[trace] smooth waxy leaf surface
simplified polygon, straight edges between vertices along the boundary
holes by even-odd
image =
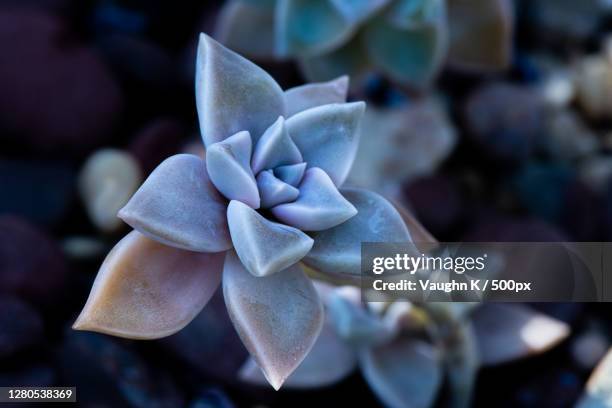
[[[265,169],[273,169],[279,166],[297,164],[302,162],[302,157],[300,152],[297,147],[288,134],[285,125],[285,121],[283,117],[279,117],[276,122],[269,127],[258,141],[255,147],[251,161],[252,170],[256,174]]]
[[[225,214],[227,202],[217,191],[215,187],[209,180],[204,160],[192,155],[181,154],[169,157],[155,169],[118,215],[122,219],[132,227],[151,238],[170,246],[201,252],[218,252],[231,248],[231,242]]]
[[[101,267],[84,308],[73,327],[78,330],[89,330],[134,339],[152,339],[168,336],[178,331],[188,324],[204,307],[220,284],[225,253],[208,254],[182,250],[164,245],[149,239],[137,231],[133,231],[121,240],[108,255]]]
[[[325,105],[306,110],[293,116],[286,121],[287,131],[298,147],[309,167],[319,167],[328,174],[336,186],[340,186],[346,178],[355,157],[359,141],[359,125],[365,109],[365,102],[352,102],[354,103],[333,104]]]
[[[275,177],[272,170],[261,171],[257,177],[257,183],[261,198],[261,204],[262,208],[269,208],[280,204],[294,201],[299,195],[299,190],[291,185],[286,183]]]
[[[291,88],[285,91],[285,98],[288,117],[305,110],[318,106],[335,103],[342,103],[346,102],[348,90],[349,80],[348,76],[344,75],[328,82],[318,83],[311,83]]]
[[[248,271],[255,276],[266,276],[279,272],[301,260],[312,247],[314,240],[298,229],[285,225],[269,221],[254,210],[246,205],[238,201],[233,201],[229,204],[227,213],[229,226],[236,253]]]
[[[318,231],[328,229],[340,224],[354,216],[357,211],[353,205],[342,196],[326,173],[322,170],[315,167],[307,170],[299,187],[299,196],[296,201],[279,205],[271,209],[272,213],[282,222],[305,231]]]
[[[260,204],[260,199],[256,181],[250,166],[250,162],[252,150],[252,143],[248,131],[239,132],[223,141],[210,145],[206,151],[206,165],[209,177],[214,185],[224,196],[230,200],[238,200],[254,208],[259,208]]]
[[[299,185],[302,179],[306,169],[307,163],[301,163],[299,164],[283,166],[280,166],[274,169],[274,175],[278,178],[286,183],[295,187]]]
[[[295,265],[274,275],[263,277],[255,277],[246,270],[234,252],[228,252],[225,262],[223,277],[223,288],[226,305],[233,323],[247,349],[260,367],[269,383],[278,390],[291,373],[297,368],[313,346],[321,330],[324,319],[323,306],[312,283],[299,266]]]
[[[202,136],[206,146],[223,140],[241,131],[248,131],[255,142],[272,123],[285,114],[285,105],[283,91],[270,75],[248,60],[221,45],[205,34],[201,34],[196,63],[196,102]]]

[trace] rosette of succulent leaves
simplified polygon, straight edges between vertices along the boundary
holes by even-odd
[[[324,276],[328,281],[353,281],[360,276],[360,242],[411,242],[410,229],[394,205],[376,193],[357,188],[341,188],[353,162],[359,140],[359,124],[365,108],[365,102],[346,103],[348,80],[345,76],[327,83],[308,84],[283,91],[270,74],[202,33],[200,40],[196,66],[196,102],[205,149],[205,159],[184,153],[173,156],[160,163],[117,215],[134,229],[111,250],[101,266],[83,310],[73,328],[135,339],[154,339],[168,336],[182,329],[200,313],[220,285],[233,326],[272,387],[278,389],[309,352],[320,333],[325,321],[324,307],[309,275]]]
[[[433,303],[418,305],[403,301],[362,303],[359,288],[350,286],[338,287],[316,284],[325,304],[327,312],[325,325],[313,348],[303,362],[286,381],[283,389],[309,389],[330,386],[344,379],[358,368],[371,389],[385,406],[396,408],[424,408],[434,406],[444,388],[447,393],[445,399],[452,407],[469,407],[477,373],[479,368],[508,362],[546,351],[566,338],[569,333],[569,325],[519,304]],[[241,380],[254,385],[265,385],[265,378],[253,359],[247,360],[238,373]]]
[[[507,0],[245,0],[231,0],[223,6],[217,23],[216,36],[225,45],[252,58],[267,59],[295,58],[304,75],[311,81],[325,81],[348,73],[355,84],[360,83],[365,74],[374,71],[381,73],[395,82],[416,89],[421,89],[429,85],[445,62],[456,68],[471,71],[494,71],[506,68],[509,64],[512,52],[513,18],[512,3]]]

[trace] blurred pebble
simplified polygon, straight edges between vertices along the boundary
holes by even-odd
[[[581,162],[578,168],[580,179],[594,191],[599,192],[605,192],[612,175],[612,156],[607,156],[599,155],[587,158],[585,161]]]
[[[543,127],[542,119],[543,115],[543,103],[538,93],[524,86],[506,83],[491,83],[483,86],[470,95],[465,106],[464,116],[469,135],[473,140],[479,146],[494,159],[498,159],[512,161],[525,159],[531,154]]]
[[[17,298],[12,296],[2,296],[0,299],[0,359],[8,357],[17,352],[22,351],[36,344],[43,339],[43,321],[34,308]]]
[[[69,330],[58,356],[58,361],[62,378],[66,384],[77,387],[79,392],[78,399],[83,406],[124,406],[140,408],[171,408],[183,406],[184,398],[170,376],[160,369],[152,369],[136,354],[113,338],[95,333],[80,332]],[[158,354],[157,358],[164,358]]]
[[[115,149],[108,148],[99,150],[89,157],[81,170],[78,183],[81,196],[91,220],[96,227],[105,232],[111,232],[118,229],[122,225],[122,221],[117,217],[117,213],[127,202],[140,185],[142,181],[142,174],[138,162],[130,153]]]
[[[409,184],[405,190],[406,195],[411,206],[420,222],[435,236],[444,236],[453,226],[459,219],[462,214],[462,202],[461,195],[455,183],[450,179],[442,175],[434,175],[416,180]]]
[[[37,228],[23,219],[12,216],[0,216],[0,292],[17,294],[34,303],[45,303],[61,296],[67,275],[67,264],[62,252],[53,239]]]
[[[162,344],[171,352],[183,360],[197,371],[218,380],[233,382],[238,380],[237,374],[240,368],[249,356],[229,319],[223,298],[222,290],[218,290],[200,314],[187,326],[176,334],[161,340]]]
[[[578,64],[576,70],[576,83],[577,99],[581,107],[590,118],[595,120],[608,119],[612,118],[612,62],[603,56],[590,56],[581,60]]]
[[[96,237],[76,236],[72,236],[63,240],[62,245],[63,252],[70,258],[75,259],[89,259],[103,256],[107,251],[107,245]]]
[[[595,153],[599,147],[599,142],[596,135],[588,129],[588,128],[575,112],[568,110],[556,110],[546,115],[546,138],[544,143],[546,151],[554,158],[564,160],[571,160],[587,156]]]
[[[600,332],[593,330],[589,330],[589,331],[582,333],[576,337],[572,344],[571,349],[572,356],[575,362],[579,364],[583,369],[588,370],[593,369],[606,353],[610,346],[610,344],[606,337]]]
[[[40,151],[62,154],[86,151],[102,144],[111,137],[114,123],[118,120],[122,107],[121,92],[111,73],[100,58],[91,50],[74,42],[63,23],[55,16],[31,8],[17,8],[8,10],[0,9],[0,47],[3,57],[0,66],[0,120],[1,139],[7,138],[21,146],[25,144]]]
[[[0,159],[0,185],[5,193],[0,201],[0,214],[13,214],[22,216],[33,222],[46,226],[56,226],[68,212],[75,196],[74,187],[76,176],[72,168],[63,162],[59,162],[24,160],[12,160]]]
[[[186,132],[181,123],[175,120],[168,118],[158,118],[148,124],[136,134],[129,146],[128,149],[136,158],[140,164],[144,175],[147,175],[165,159],[179,151]]]

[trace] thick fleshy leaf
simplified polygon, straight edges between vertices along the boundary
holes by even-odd
[[[379,195],[370,191],[350,188],[342,190],[342,194],[357,208],[358,213],[348,221],[334,228],[313,234],[315,241],[313,248],[303,260],[306,264],[323,273],[350,279],[359,279],[361,275],[361,242],[408,242],[412,241],[410,234],[400,215],[392,204]]]
[[[134,339],[152,339],[168,336],[178,331],[188,324],[204,307],[220,284],[225,253],[207,254],[182,250],[170,247],[149,239],[134,230],[121,240],[108,255],[99,271],[86,304],[74,325],[73,329],[93,331]]]
[[[445,360],[449,384],[451,391],[452,406],[459,408],[463,407],[467,408],[470,407],[478,370],[480,366],[479,352],[475,333],[470,322],[463,322],[453,326],[445,342]]]
[[[473,314],[473,323],[477,336],[482,365],[490,365],[499,364],[546,351],[554,346],[567,337],[569,333],[569,327],[565,323],[536,312],[525,306],[517,304],[486,304],[476,310]]]
[[[282,181],[292,186],[297,187],[300,183],[302,179],[306,169],[307,163],[300,163],[294,165],[280,166],[274,169],[274,175]]]
[[[358,348],[382,344],[391,340],[396,333],[397,326],[393,325],[389,325],[377,315],[370,312],[359,302],[355,302],[343,295],[343,289],[350,287],[345,287],[337,290],[328,297],[327,304],[329,317],[336,331],[341,338],[349,344]]]
[[[287,379],[283,385],[284,389],[309,389],[328,386],[340,381],[349,375],[355,368],[357,364],[357,357],[355,351],[349,347],[343,340],[338,337],[330,323],[326,320],[320,334],[311,350],[303,361]],[[256,385],[268,385],[260,368],[253,359],[248,359],[239,372],[240,378],[245,382]]]
[[[279,273],[265,277],[255,277],[246,270],[234,252],[227,252],[223,275],[223,288],[226,305],[233,323],[247,349],[260,367],[269,383],[278,390],[286,379],[300,364],[312,348],[321,330],[324,320],[323,306],[312,283],[297,264]]]
[[[266,219],[250,207],[238,201],[231,201],[228,207],[227,214],[229,227],[235,250],[238,256],[248,271],[255,276],[261,277],[273,274],[291,266],[303,258],[312,247],[313,241],[310,237],[299,230],[289,226],[272,222]]]
[[[247,55],[262,58],[273,58],[275,49],[274,26],[274,12],[272,8],[264,7],[241,0],[233,0],[225,3],[219,15],[216,27],[216,32],[215,36],[217,40],[229,48],[243,55]]]
[[[576,408],[608,408],[612,406],[612,353],[610,350],[603,359],[597,366],[586,384],[586,388],[584,394],[576,406]]]
[[[389,0],[331,0],[331,2],[345,18],[347,20],[354,23],[360,22],[370,17],[391,1]]]
[[[293,116],[286,121],[287,131],[298,147],[309,167],[319,167],[328,174],[336,186],[340,186],[347,177],[355,157],[359,141],[359,125],[365,109],[365,102],[352,102],[354,103],[330,104],[308,109]]]
[[[259,173],[257,177],[257,186],[258,186],[261,198],[261,208],[269,208],[280,204],[294,201],[300,194],[299,190],[291,185],[286,183],[275,177],[272,170],[266,170]]]
[[[418,88],[422,88],[428,85],[439,70],[445,58],[448,46],[448,34],[446,30],[446,18],[444,0],[433,0],[431,1],[408,2],[408,4],[419,4],[418,8],[403,7],[405,1],[399,2],[390,10],[385,18],[377,18],[365,27],[364,34],[364,45],[373,64],[394,80]]]
[[[215,186],[224,196],[230,200],[238,200],[254,208],[259,208],[260,204],[260,198],[257,184],[250,166],[250,161],[252,149],[252,144],[250,136],[248,132],[242,131],[220,142],[215,143],[209,146],[206,151],[206,166],[210,179]]]
[[[351,79],[351,86],[355,87],[362,84],[365,76],[369,69],[369,61],[361,40],[361,35],[357,35],[352,40],[335,51],[315,56],[306,57],[299,59],[299,65],[302,72],[309,81],[328,81],[343,75],[348,75]]]
[[[167,245],[188,250],[207,252],[215,252],[227,250],[232,246],[225,214],[227,203],[209,180],[204,160],[196,156],[187,154],[181,154],[169,157],[155,169],[126,205],[117,215],[135,229],[149,237]]]
[[[362,372],[368,383],[372,389],[385,405],[391,408],[428,408],[432,406],[442,382],[442,373],[440,357],[437,352],[432,346],[425,342],[408,338],[400,338],[390,344],[365,350],[361,353],[360,358]]]
[[[511,60],[513,25],[512,6],[508,0],[449,0],[447,3],[448,7],[450,38],[449,60],[451,64],[469,69],[494,70],[507,68]]]
[[[251,166],[254,174],[258,174],[261,170],[268,169],[273,169],[279,166],[297,164],[303,162],[302,157],[300,152],[295,144],[288,134],[285,125],[285,121],[283,117],[279,117],[276,122],[269,127],[258,141],[255,147],[251,161]]]
[[[326,173],[319,168],[314,167],[307,170],[299,187],[299,196],[296,201],[278,205],[270,210],[280,221],[304,231],[321,231],[337,226],[354,216],[357,212],[354,206],[342,196]]]
[[[276,11],[276,23],[277,55],[282,56],[298,56],[315,55],[331,51],[346,42],[353,33],[356,26],[345,19],[339,11],[327,0],[278,0]]]
[[[201,34],[196,63],[196,102],[202,136],[206,146],[223,140],[241,131],[248,131],[255,142],[277,118],[285,115],[284,94],[279,86],[269,74],[248,60],[221,45],[205,34]]]
[[[327,82],[306,84],[285,90],[285,97],[287,113],[288,117],[305,110],[318,106],[335,103],[345,103],[347,97],[349,81],[349,77],[345,75]]]

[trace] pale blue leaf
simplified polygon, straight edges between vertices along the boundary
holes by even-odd
[[[302,179],[306,169],[307,163],[300,163],[294,165],[280,166],[274,169],[274,175],[278,178],[286,183],[295,187],[298,186]]]
[[[283,117],[279,117],[276,122],[269,127],[258,141],[255,147],[251,161],[251,165],[254,175],[265,169],[273,169],[279,166],[297,164],[302,162],[302,155],[293,141],[288,134],[285,125],[285,121]]]
[[[261,198],[261,208],[269,208],[284,203],[293,202],[299,195],[299,190],[291,185],[284,182],[275,177],[272,170],[266,170],[259,173],[257,177],[257,183]]]
[[[346,102],[348,90],[349,80],[348,76],[344,75],[328,82],[316,83],[310,83],[285,90],[285,98],[288,117],[305,110],[318,106],[335,103],[342,103]]]

